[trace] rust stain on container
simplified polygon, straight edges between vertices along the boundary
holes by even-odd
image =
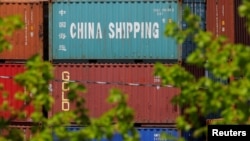
[[[22,19],[22,22],[24,22],[24,28],[19,30],[15,31],[13,35],[7,39],[12,44],[13,48],[11,51],[6,51],[0,54],[0,59],[15,60],[25,60],[29,58],[33,55],[39,53],[37,54],[41,54],[43,57],[43,3],[39,1],[39,0],[35,2],[21,1],[20,0],[14,2],[0,1],[0,18],[5,17],[13,15],[20,15]]]
[[[12,109],[13,107],[15,110],[19,110],[23,107],[24,109],[22,110],[26,112],[26,118],[24,119],[16,119],[12,121],[22,121],[20,122],[26,121],[30,121],[30,115],[33,111],[33,107],[31,105],[27,105],[25,101],[23,101],[15,99],[15,94],[18,92],[25,92],[25,89],[14,82],[13,77],[20,73],[22,73],[24,70],[24,65],[22,64],[0,64],[0,84],[3,85],[3,89],[0,89],[0,103],[8,102],[8,103]],[[12,116],[11,115],[10,113],[6,111],[6,112],[1,111],[0,116],[1,117],[8,119]],[[8,92],[8,97],[6,98],[4,98],[4,93],[7,92]]]
[[[67,82],[62,81],[74,80],[86,86],[87,92],[85,95],[86,105],[89,110],[89,115],[92,117],[98,117],[111,108],[111,106],[106,102],[109,92],[110,88],[118,88],[124,92],[128,95],[128,103],[135,111],[135,123],[175,123],[176,116],[179,116],[179,108],[170,102],[172,98],[180,92],[179,89],[172,87],[157,87],[157,85],[160,85],[161,81],[159,77],[153,76],[153,64],[54,64],[55,70],[54,74],[57,81],[52,81],[52,94],[55,99],[55,103],[49,115],[53,115],[61,111],[67,111],[75,109],[74,103],[70,103],[67,98],[67,92],[69,88],[65,87]]]

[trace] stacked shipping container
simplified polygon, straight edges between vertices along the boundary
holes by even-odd
[[[171,104],[171,99],[179,93],[179,89],[171,87],[161,87],[159,78],[153,76],[153,64],[54,64],[55,70],[55,79],[60,81],[53,81],[52,85],[53,87],[52,94],[56,101],[53,107],[52,111],[52,115],[58,112],[65,111],[73,110],[75,108],[73,103],[69,103],[66,94],[68,90],[65,86],[67,84],[61,80],[75,81],[85,85],[87,89],[87,93],[85,95],[86,102],[86,106],[89,110],[90,117],[97,117],[101,116],[105,112],[112,107],[106,102],[110,88],[119,88],[128,95],[128,103],[135,111],[135,123],[148,123],[152,124],[156,123],[167,124],[171,124],[175,123],[175,119],[179,114],[179,108],[175,105]]]
[[[139,0],[132,1],[124,0],[97,1],[87,0],[76,0],[72,1],[64,0],[53,0],[48,3],[49,9],[49,20],[46,14],[46,8],[43,1],[49,0],[0,0],[0,17],[3,17],[14,14],[20,14],[25,24],[25,28],[16,32],[13,37],[8,39],[15,48],[10,52],[5,52],[0,54],[0,60],[13,62],[20,61],[25,61],[33,55],[38,53],[52,62],[55,68],[55,81],[52,82],[52,96],[56,99],[55,104],[50,112],[52,115],[61,111],[74,109],[73,103],[64,103],[63,99],[64,95],[63,80],[67,79],[74,80],[83,84],[87,87],[88,91],[85,96],[91,117],[98,117],[111,107],[104,100],[107,96],[110,88],[119,88],[129,95],[129,104],[135,111],[135,122],[143,124],[167,124],[174,123],[176,117],[180,114],[178,108],[170,103],[171,98],[175,95],[179,93],[179,89],[171,87],[160,87],[160,79],[153,76],[153,64],[148,64],[144,62],[148,62],[163,61],[168,66],[181,60],[185,60],[188,55],[195,49],[195,44],[188,38],[181,47],[177,45],[173,39],[164,36],[164,29],[166,24],[173,21],[180,23],[184,30],[186,27],[186,23],[182,22],[180,14],[185,6],[189,7],[194,14],[200,16],[201,20],[201,28],[213,32],[215,36],[222,35],[229,37],[229,42],[238,43],[249,44],[249,36],[244,25],[245,19],[239,17],[237,13],[237,9],[242,0],[183,0],[182,3],[176,0],[143,1]],[[10,92],[10,102],[14,107],[18,108],[26,102],[13,101],[14,92],[25,90],[12,82],[11,76],[23,71],[23,64],[11,64],[1,63],[0,77],[1,81]],[[188,64],[184,61],[182,65],[185,69],[192,73],[198,78],[205,75],[217,81],[222,81],[216,78],[208,71]],[[28,115],[32,112],[32,106],[26,109]],[[1,116],[8,117],[8,113],[1,113]],[[81,62],[103,62],[101,63],[83,63]],[[138,60],[145,63],[132,63]],[[49,34],[46,30],[49,23]],[[47,41],[49,35],[49,50]],[[27,115],[26,121],[30,121]]]
[[[215,37],[222,35],[226,37],[228,37],[228,42],[233,43],[237,43],[246,45],[250,45],[250,36],[245,25],[246,19],[239,16],[238,9],[240,5],[242,2],[242,0],[207,0],[207,9],[206,13],[207,19],[207,31],[209,31],[213,33]],[[230,80],[226,79],[226,80],[221,78],[215,77],[213,73],[212,73],[208,70],[207,69],[205,74],[206,76],[217,82],[220,82],[224,84],[228,84]],[[209,119],[216,119],[221,117],[219,110],[217,113],[211,114],[207,117],[209,121]],[[232,76],[231,80],[235,79]]]
[[[160,137],[162,133],[164,133],[171,136],[175,137],[179,137],[179,135],[178,130],[177,130],[173,128],[151,128],[139,127],[141,128],[136,128],[140,136],[140,141],[160,141],[165,140]],[[112,138],[109,140],[105,138],[104,138],[99,141],[123,141],[122,136],[120,134],[116,133],[117,134],[114,134]],[[84,128],[85,127],[77,127],[71,126],[73,127],[66,127],[68,131],[73,132],[79,131],[80,130]],[[53,135],[53,140],[56,141],[60,141],[63,139],[61,139],[55,135]]]
[[[119,63],[122,59],[129,60],[135,60],[139,59],[144,60],[171,60],[178,61],[179,49],[174,39],[164,37],[164,32],[165,24],[172,21],[179,22],[178,12],[179,10],[179,4],[177,0],[173,0],[167,1],[163,0],[157,1],[140,1],[142,0],[130,1],[123,0],[117,1],[80,1],[69,2],[66,0],[53,0],[50,6],[50,28],[51,34],[50,54],[50,58],[53,62],[62,60],[64,61],[71,60],[111,60],[111,62],[117,60]]]
[[[128,104],[134,109],[135,113],[134,123],[139,124],[175,124],[175,120],[179,113],[179,108],[170,102],[173,97],[179,93],[179,89],[171,87],[161,87],[159,78],[153,76],[153,64],[148,64],[144,62],[166,61],[168,65],[173,62],[177,63],[180,56],[180,47],[176,44],[175,40],[164,36],[164,29],[166,24],[173,21],[180,22],[179,12],[180,8],[180,3],[176,0],[145,1],[139,0],[132,1],[124,0],[99,1],[87,0],[78,0],[69,2],[66,0],[52,0],[49,7],[51,12],[49,20],[50,26],[50,40],[49,59],[53,64],[55,68],[55,78],[57,81],[52,81],[52,94],[56,101],[50,114],[53,115],[59,112],[73,110],[75,109],[74,103],[69,103],[66,97],[67,89],[64,87],[66,83],[61,80],[72,80],[80,83],[86,86],[87,92],[84,96],[90,117],[99,117],[112,107],[106,101],[110,88],[119,88],[128,95]],[[144,63],[136,63],[138,60]]]
[[[14,95],[18,92],[25,92],[25,88],[18,85],[14,82],[14,76],[20,73],[24,72],[25,68],[24,62],[32,56],[38,53],[42,57],[44,57],[44,51],[46,47],[44,47],[44,38],[48,37],[43,35],[45,25],[44,20],[44,2],[47,0],[0,0],[0,17],[3,18],[9,16],[16,15],[20,16],[22,21],[24,24],[24,28],[14,32],[13,36],[6,38],[12,45],[13,47],[12,51],[7,51],[1,52],[0,57],[1,64],[0,65],[0,82],[4,87],[0,90],[1,96],[0,101],[1,105],[7,102],[10,106],[12,108],[17,110],[21,110],[25,112],[25,118],[18,118],[14,117],[11,111],[1,112],[1,118],[9,119],[12,122],[31,122],[30,115],[33,110],[33,106],[25,101],[17,100]],[[7,98],[5,98],[5,91],[9,92]]]
[[[185,9],[188,8],[190,9],[190,12],[197,16],[199,16],[200,20],[200,28],[204,30],[206,30],[206,0],[183,0],[182,3],[182,16],[185,14],[183,14]],[[195,44],[189,36],[184,42],[182,45],[181,57],[185,62],[185,60],[190,53],[195,50],[196,46]],[[187,26],[186,22],[183,21],[184,17],[182,19],[182,26],[181,24],[182,29],[186,29],[187,27]]]
[[[196,77],[196,79],[198,79],[205,76],[205,69],[202,67],[200,67],[193,65],[187,63],[186,60],[189,54],[190,54],[196,49],[196,45],[191,37],[188,37],[184,42],[182,45],[182,52],[181,50],[182,56],[182,67],[186,68],[185,69]],[[206,28],[206,0],[182,0],[182,16],[184,15],[184,10],[187,8],[189,8],[190,12],[200,18],[200,28],[204,30],[205,32]],[[188,141],[198,141],[203,139],[195,139],[193,136],[193,132],[191,131],[187,132],[183,131],[181,132],[181,136],[185,138]],[[181,28],[184,29],[188,28],[187,27],[187,23],[185,22],[184,21],[184,17],[182,17],[182,22]],[[181,109],[182,112],[185,109]]]
[[[234,17],[228,15],[234,15],[235,10],[234,9],[234,1],[236,0],[227,0],[229,1],[221,0],[209,0],[211,1],[207,1],[207,9],[208,9],[206,13],[207,17],[207,27],[206,25],[207,31],[211,32],[217,37],[221,35],[226,36],[229,38],[230,42],[234,42],[235,35],[234,32],[234,28],[232,28],[234,24]],[[227,83],[227,80],[223,80],[220,78],[215,77],[213,73],[208,70],[206,70],[205,73],[206,77],[208,77],[217,82],[221,82],[225,84]]]
[[[0,54],[0,60],[4,61],[8,60],[13,61],[24,61],[31,57],[32,55],[39,54],[43,57],[43,36],[44,38],[43,31],[43,4],[40,0],[32,1],[33,2],[25,1],[20,1],[22,0],[17,1],[1,0],[0,3],[0,18],[8,16],[17,15],[21,16],[22,22],[24,22],[24,28],[16,31],[13,36],[8,39],[9,42],[13,45],[13,49],[10,51],[6,51]]]
[[[208,9],[206,14],[207,16],[207,30],[211,32],[217,37],[220,35],[224,35],[224,36],[228,37],[228,41],[232,43],[237,43],[241,44],[250,45],[250,36],[245,24],[246,20],[245,18],[241,18],[238,13],[239,12],[238,10],[239,6],[242,2],[242,0],[210,0],[208,1],[207,2],[207,9]],[[227,81],[216,78],[216,79],[220,81],[227,82]],[[214,77],[212,73],[209,74],[214,78]],[[235,79],[232,76],[231,80]]]
[[[246,29],[245,24],[246,19],[240,17],[238,13],[238,8],[239,6],[242,2],[242,0],[208,0],[207,3],[207,9],[206,14],[207,20],[207,27],[206,25],[207,31],[208,31],[212,32],[216,37],[220,35],[223,35],[227,37],[231,43],[240,43],[244,44],[249,45],[250,37],[249,33]]]

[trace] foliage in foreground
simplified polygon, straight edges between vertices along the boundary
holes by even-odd
[[[24,101],[25,104],[18,110],[13,109],[8,103],[8,92],[1,93],[5,99],[3,103],[0,106],[0,110],[9,112],[11,114],[9,118],[0,118],[0,140],[3,141],[18,140],[45,141],[53,140],[52,134],[56,135],[58,138],[75,141],[80,140],[100,139],[105,138],[111,138],[114,133],[120,133],[125,141],[135,141],[139,140],[139,135],[133,125],[133,111],[127,104],[127,95],[121,91],[116,89],[112,89],[108,98],[109,103],[113,105],[113,108],[99,118],[95,119],[89,117],[84,104],[84,100],[81,96],[86,90],[85,86],[71,82],[66,86],[69,87],[68,98],[71,102],[75,102],[77,106],[76,110],[68,112],[61,112],[56,114],[49,118],[46,117],[42,111],[50,111],[54,100],[50,93],[50,82],[53,81],[53,67],[51,63],[42,60],[40,55],[36,55],[28,59],[25,65],[25,72],[17,75],[12,79],[21,86],[25,88],[25,92],[18,92],[15,96],[16,99]],[[14,31],[23,28],[23,23],[20,18],[21,17],[13,16],[12,17],[0,18],[0,52],[11,49],[11,45],[8,41]],[[10,128],[11,122],[16,119],[24,119],[26,114],[24,110],[28,104],[34,106],[34,111],[31,115],[32,123],[32,137],[29,139],[25,138],[23,130],[14,130],[14,128]],[[84,126],[80,130],[73,132],[67,132],[67,126],[72,126],[72,122],[79,126]],[[4,86],[0,86],[0,90],[4,90]]]
[[[215,82],[208,78],[204,77],[198,79],[179,65],[174,65],[173,67],[167,68],[159,62],[155,66],[155,75],[160,76],[162,80],[163,85],[172,85],[181,89],[181,93],[173,99],[173,103],[178,104],[183,111],[181,116],[177,120],[177,124],[178,128],[184,131],[188,131],[195,128],[194,135],[196,137],[201,136],[205,136],[207,129],[205,121],[206,117],[210,114],[216,113],[220,113],[221,119],[213,124],[249,124],[250,110],[249,106],[250,94],[250,47],[240,44],[233,44],[228,41],[227,37],[221,36],[217,38],[209,32],[205,32],[199,28],[199,17],[193,15],[187,8],[184,16],[189,28],[185,30],[180,29],[176,23],[171,23],[166,26],[165,35],[176,39],[176,41],[180,44],[184,42],[187,36],[191,37],[197,46],[196,50],[187,57],[186,62],[206,69],[213,73],[215,77],[223,79],[238,78],[228,84],[224,84],[219,82]],[[240,15],[246,17],[248,25],[250,25],[250,18],[249,14],[250,8],[250,3],[248,0],[244,0],[243,4],[239,9]]]

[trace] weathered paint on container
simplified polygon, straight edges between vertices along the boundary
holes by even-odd
[[[171,86],[167,87],[159,87],[161,81],[159,77],[153,76],[153,72],[154,66],[153,64],[54,64],[54,69],[55,81],[52,82],[52,96],[56,99],[55,103],[52,107],[52,110],[49,115],[53,115],[61,111],[67,111],[75,109],[74,104],[68,102],[66,92],[67,94],[67,88],[65,88],[66,82],[61,81],[73,80],[85,85],[87,89],[87,93],[85,95],[86,102],[86,106],[89,110],[90,117],[98,117],[111,108],[110,104],[107,104],[105,99],[107,99],[109,92],[110,88],[118,88],[124,92],[128,95],[128,103],[135,111],[135,123],[175,123],[176,116],[179,116],[179,108],[175,105],[170,102],[174,96],[179,94],[180,90]]]
[[[20,1],[21,0],[13,2],[1,1],[0,2],[0,18],[5,17],[13,15],[20,15],[23,23],[24,23],[24,28],[16,31],[14,33],[11,37],[8,37],[8,41],[12,44],[13,48],[11,51],[6,51],[1,53],[0,56],[0,60],[26,60],[32,56],[32,55],[39,54],[43,57],[43,3],[38,0],[36,2]]]
[[[23,112],[24,110],[26,113],[26,119],[16,119],[12,121],[30,121],[29,115],[33,112],[33,107],[30,105],[26,105],[26,102],[15,99],[15,93],[20,92],[25,92],[25,89],[14,82],[14,76],[15,76],[20,73],[24,72],[24,65],[22,64],[0,64],[0,84],[4,85],[3,86],[3,89],[0,89],[0,101],[1,105],[4,101],[7,101],[10,106],[17,110],[19,110],[24,106]],[[7,112],[1,112],[0,115],[1,118],[9,119],[11,117],[9,112],[5,111]],[[5,100],[4,97],[4,92],[8,92],[8,96]]]
[[[86,60],[93,59],[97,60],[106,59],[154,59],[178,60],[178,46],[173,38],[167,37],[164,34],[165,25],[171,21],[179,22],[178,12],[179,8],[179,4],[177,0],[144,1],[140,0],[131,1],[125,0],[113,1],[90,1],[80,0],[76,1],[58,0],[53,0],[50,6],[50,60],[54,61],[67,59],[72,60]]]
[[[140,136],[140,141],[163,141],[162,137],[161,139],[160,137],[162,133],[164,133],[172,136],[178,138],[179,136],[179,131],[175,128],[163,128],[143,127],[139,127],[141,128],[136,128]],[[99,141],[123,141],[121,134],[115,132],[111,140],[104,138]],[[75,132],[80,130],[84,128],[85,127],[76,126],[72,126],[70,127],[66,127],[69,132]],[[53,141],[61,141],[54,133],[53,135]]]
[[[199,16],[200,18],[200,28],[204,30],[206,30],[206,0],[183,0],[182,3],[182,14],[183,16],[184,10],[186,7],[190,9],[191,12],[195,15]],[[182,45],[182,52],[181,50],[182,55],[182,59],[186,59],[188,55],[194,51],[196,47],[196,45],[189,36],[184,42]],[[187,27],[187,23],[185,22],[184,21],[182,16],[182,28],[182,29],[186,29]]]
[[[230,42],[234,42],[235,37],[234,30],[234,0],[207,0],[207,9],[206,13],[207,21],[207,31],[208,31],[212,32],[215,36],[216,37],[220,36],[218,35],[223,35],[228,37]]]

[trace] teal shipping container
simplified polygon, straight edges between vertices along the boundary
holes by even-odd
[[[132,1],[128,0],[109,0],[105,1],[95,0],[52,0],[49,7],[50,47],[50,61],[65,60],[114,60],[118,60],[122,59],[129,60],[135,60],[140,59],[142,60],[153,59],[176,60],[179,58],[179,47],[174,39],[164,35],[164,32],[166,24],[173,21],[179,23],[179,4],[178,0],[164,0],[152,1],[136,0]]]

